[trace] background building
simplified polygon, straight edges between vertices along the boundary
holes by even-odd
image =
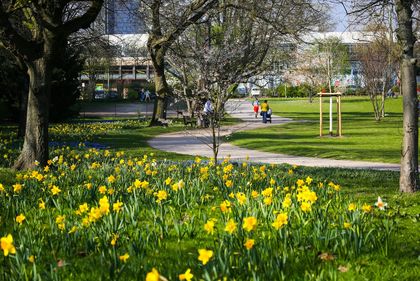
[[[105,16],[105,34],[111,34],[109,35],[120,34],[141,34],[146,32],[144,24],[140,17],[138,12],[140,8],[140,1],[136,0],[107,0],[104,6],[103,13],[104,18]]]
[[[312,57],[308,56],[307,51],[316,47],[318,42],[322,42],[323,40],[335,38],[344,46],[347,52],[347,58],[348,68],[346,72],[339,75],[334,76],[331,82],[334,86],[339,86],[345,88],[358,88],[362,86],[362,80],[360,74],[360,63],[357,58],[355,51],[358,45],[370,43],[374,38],[374,35],[364,32],[315,32],[304,35],[299,41],[293,42],[283,42],[277,47],[282,49],[285,54],[284,60],[280,60],[273,64],[271,69],[262,75],[253,78],[250,85],[247,86],[249,90],[256,86],[261,88],[270,89],[274,89],[280,85],[285,85],[298,86],[305,83],[314,84],[325,84],[325,77],[321,77],[319,73],[310,73],[310,71],[301,71],[304,69],[310,69],[314,64],[321,63],[320,56],[312,53]],[[316,67],[311,69],[316,72]]]
[[[94,26],[95,31],[100,34],[100,39],[107,43],[108,51],[103,52],[105,57],[92,57],[90,61],[98,62],[95,68],[95,63],[89,65],[81,76],[82,85],[95,85],[89,89],[95,88],[98,91],[116,91],[121,97],[126,97],[130,88],[137,89],[148,85],[152,78],[153,72],[151,61],[149,60],[146,46],[148,35],[143,21],[139,13],[140,7],[140,0],[106,0],[102,10]]]

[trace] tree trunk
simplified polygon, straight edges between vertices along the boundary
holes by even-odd
[[[23,146],[21,153],[15,163],[13,167],[19,170],[33,168],[37,160],[42,166],[46,165],[49,156],[48,141],[49,105],[51,84],[51,79],[50,75],[51,71],[49,61],[46,57],[43,57],[32,63],[28,63],[29,85],[28,103],[25,134]]]
[[[155,125],[159,124],[158,119],[160,118],[165,119],[165,111],[166,97],[169,91],[169,88],[166,79],[164,71],[164,66],[165,62],[164,60],[165,52],[165,48],[159,45],[153,46],[148,45],[149,51],[154,68],[154,77],[156,96],[152,118],[150,125]]]
[[[403,49],[401,64],[401,86],[403,97],[403,138],[401,158],[400,183],[400,192],[415,192],[418,188],[418,102],[416,90],[416,84],[415,67],[416,61],[413,56],[413,47],[415,42],[412,25],[412,1],[407,1],[397,0],[396,7],[398,23],[399,28],[397,33],[399,42]]]
[[[218,159],[218,155],[220,143],[219,144],[220,140],[216,130],[219,130],[214,126],[216,126],[215,122],[214,117],[210,117],[212,138],[212,146],[214,162],[217,167]]]
[[[332,93],[331,80],[332,80],[331,69],[331,60],[329,55],[328,54],[327,63],[327,71],[328,81],[328,85],[329,93]]]
[[[384,118],[385,116],[385,107],[386,93],[389,91],[385,89],[387,88],[384,88],[381,94],[381,115],[380,113],[381,118]]]
[[[23,91],[20,93],[19,106],[19,117],[18,134],[18,138],[22,138],[25,136],[26,124],[27,113],[28,95],[28,91]],[[27,85],[27,81],[25,84]]]

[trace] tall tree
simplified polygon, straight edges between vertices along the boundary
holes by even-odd
[[[151,124],[156,124],[159,118],[165,118],[165,105],[167,96],[170,91],[166,80],[165,71],[165,56],[168,49],[183,32],[192,24],[198,21],[205,13],[219,2],[218,0],[200,0],[186,1],[176,0],[172,1],[154,0],[142,0],[143,6],[143,14],[150,27],[147,46],[154,68],[154,79],[157,98],[155,104]]]
[[[42,165],[46,164],[49,156],[48,141],[49,109],[51,90],[51,78],[54,66],[52,62],[59,55],[61,50],[67,43],[67,38],[73,33],[82,28],[88,28],[95,19],[102,7],[103,0],[82,1],[60,0],[39,0],[33,1],[3,0],[0,5],[0,42],[17,57],[23,60],[28,69],[29,81],[29,86],[26,129],[22,151],[16,162],[14,167],[18,169],[32,168],[36,160]],[[68,14],[67,11],[77,4],[79,13]]]
[[[403,139],[401,157],[400,184],[400,191],[405,192],[416,192],[419,188],[418,153],[418,105],[419,103],[416,90],[416,75],[415,71],[416,63],[416,59],[414,56],[414,45],[416,41],[413,30],[413,8],[414,2],[419,2],[413,0],[409,1],[399,0],[395,0],[398,25],[397,33],[397,37],[402,49],[402,54],[400,62],[401,80],[401,88],[403,96]]]
[[[403,96],[403,136],[401,156],[400,181],[400,192],[414,192],[419,190],[418,151],[418,99],[416,91],[416,76],[415,69],[417,61],[414,55],[414,45],[416,41],[413,19],[418,21],[418,17],[420,4],[420,0],[373,0],[369,1],[355,0],[349,1],[340,1],[349,14],[357,15],[360,19],[368,22],[372,15],[382,15],[386,13],[380,11],[391,5],[396,16],[397,34],[397,41],[402,51],[399,59],[400,65],[400,77],[401,89]],[[415,17],[414,12],[418,14]]]
[[[24,136],[25,131],[27,95],[28,89],[28,78],[26,74],[26,67],[21,60],[18,60],[4,48],[0,46],[0,89],[3,89],[0,93],[0,102],[3,102],[7,108],[6,112],[1,112],[3,113],[0,117],[12,118],[19,123],[18,128],[18,137],[20,138]],[[7,111],[9,116],[5,115]]]

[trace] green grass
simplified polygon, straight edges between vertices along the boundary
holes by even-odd
[[[339,266],[347,268],[348,272],[338,273],[338,280],[415,280],[420,274],[420,243],[418,236],[420,229],[420,193],[412,194],[402,194],[398,192],[399,172],[354,170],[344,169],[298,167],[295,171],[295,176],[303,178],[309,175],[316,181],[332,181],[341,184],[343,193],[353,200],[358,200],[371,204],[380,196],[388,203],[397,223],[397,230],[393,239],[387,256],[377,252],[371,253],[365,253],[359,256],[345,259],[341,258],[322,264],[318,264],[316,268],[309,269],[303,264],[301,268],[309,271],[295,274],[307,280],[329,280],[335,277],[328,277],[328,272],[336,271]],[[191,159],[191,156],[186,156],[158,151],[147,146],[147,140],[159,134],[184,129],[182,125],[176,124],[168,128],[152,127],[142,124],[129,126],[103,134],[96,134],[91,141],[109,145],[110,149],[116,151],[123,151],[132,157],[138,157],[144,154],[154,153],[157,159],[169,159],[177,161]],[[169,271],[163,265],[172,265],[177,268],[173,271],[172,277],[176,277],[176,272],[180,273],[196,262],[196,249],[210,243],[208,239],[203,239],[203,235],[196,236],[192,235],[187,243],[183,243],[181,248],[178,240],[174,238],[162,244],[161,248],[144,256],[131,256],[131,262],[146,271],[158,264],[162,265],[158,270]],[[101,276],[91,274],[92,265],[104,263],[97,257],[90,255],[85,258],[73,257],[68,257],[69,262],[73,264],[62,269],[50,267],[52,274],[58,269],[61,276],[67,276],[68,280],[97,280]],[[277,108],[279,116],[288,108],[290,116],[297,118],[303,110],[299,104],[303,101],[293,102],[287,106],[281,101],[269,101],[273,108]],[[346,114],[352,117],[356,131],[358,118],[363,122],[370,123],[365,116],[356,114],[352,115],[349,110],[368,109],[366,102],[356,100],[349,100]],[[0,168],[0,182],[6,186],[10,186],[15,183],[15,176],[16,172],[5,168]],[[320,141],[331,141],[331,145],[338,145],[334,142],[351,138],[346,136],[346,122],[343,122],[345,135],[342,139],[326,138],[321,139],[314,137]],[[285,127],[292,126],[290,130],[299,128],[303,125],[311,125],[304,123],[298,123],[277,127],[280,135],[284,133]],[[305,114],[307,120],[316,120],[318,116],[315,107]],[[187,254],[188,266],[178,257]],[[124,276],[134,276],[130,268],[127,268]],[[190,212],[197,215],[203,210],[196,208]],[[64,140],[73,140],[70,135],[63,135]],[[400,101],[392,100],[397,109]],[[319,104],[308,104],[308,109]],[[401,113],[398,118],[391,116],[390,120],[401,118]],[[318,132],[315,123],[314,133]],[[238,120],[228,120],[233,123]],[[195,271],[201,270],[195,266]],[[274,137],[270,141],[277,141]],[[365,151],[370,152],[367,146]],[[349,153],[343,148],[344,153]],[[13,129],[8,126],[7,130]]]
[[[94,138],[96,142],[109,145],[112,150],[124,150],[129,156],[139,156],[152,153],[158,158],[176,161],[183,160],[190,160],[194,158],[194,156],[161,151],[148,146],[147,141],[161,134],[182,131],[186,129],[181,119],[174,119],[172,124],[167,127],[161,127],[157,126],[153,127],[148,126],[148,122],[146,122],[140,126],[127,127],[119,130],[113,131],[105,135],[100,135]],[[222,122],[224,126],[236,124],[241,121],[228,115]],[[104,119],[117,120],[126,120],[119,118],[114,119],[106,118]],[[86,119],[90,121],[94,119]],[[191,129],[188,126],[187,129]]]
[[[399,176],[399,172],[326,168],[321,168],[299,167],[295,172],[297,176],[311,175],[316,180],[327,179],[328,181],[339,182],[344,193],[351,198],[365,202],[374,202],[379,195],[390,207],[398,209],[394,210],[398,228],[387,257],[386,258],[376,253],[363,255],[355,259],[334,261],[334,264],[337,268],[340,264],[348,267],[349,271],[341,275],[338,280],[416,280],[420,274],[420,240],[418,239],[420,230],[420,192],[413,194],[403,194],[398,192]]]
[[[152,153],[157,157],[175,161],[193,159],[193,156],[164,152],[153,148],[148,145],[147,141],[158,135],[172,132],[181,131],[185,129],[182,123],[178,120],[168,127],[150,127],[148,121],[128,125],[124,125],[122,128],[110,129],[105,133],[101,131],[97,131],[87,132],[84,131],[78,132],[68,129],[58,134],[50,133],[50,141],[69,142],[76,142],[87,141],[106,146],[112,151],[123,151],[127,154],[134,157]],[[112,124],[112,122],[100,123],[106,121],[136,121],[136,118],[124,118],[100,117],[98,118],[81,118],[73,120],[70,124],[77,124],[77,122],[97,124],[98,127],[104,127],[108,124]],[[16,132],[16,126],[0,126],[0,138],[5,137],[12,133]],[[15,145],[18,147],[21,145],[19,140]],[[83,134],[89,134],[87,138]]]
[[[148,145],[147,141],[160,134],[169,133],[184,130],[184,127],[180,124],[168,127],[149,127],[146,123],[144,126],[138,127],[127,128],[115,131],[103,136],[98,136],[96,140],[97,142],[109,145],[112,150],[123,151],[129,155],[134,156],[139,156],[152,153],[157,157],[162,159],[175,160],[173,161],[193,159],[193,156],[185,155],[174,153],[164,152],[153,148]]]
[[[343,137],[319,137],[319,102],[316,98],[313,103],[309,103],[307,99],[278,99],[268,100],[274,115],[292,118],[295,122],[277,126],[270,126],[266,128],[249,131],[237,132],[231,137],[231,142],[236,145],[257,150],[294,155],[326,158],[370,161],[374,162],[399,163],[402,138],[402,99],[387,99],[386,104],[386,116],[380,123],[374,120],[371,103],[367,98],[359,97],[342,97],[342,119]],[[326,98],[323,104],[324,118],[324,127],[323,134],[328,136],[328,102]],[[334,102],[334,134],[336,130],[335,100]]]
[[[310,269],[305,265],[298,267],[308,272],[295,273],[290,280],[390,280],[416,280],[420,273],[420,242],[418,238],[420,227],[419,221],[420,207],[420,193],[412,194],[398,194],[398,173],[385,171],[370,171],[343,169],[298,167],[294,171],[295,178],[304,178],[309,175],[316,181],[331,181],[341,184],[342,192],[352,200],[372,204],[380,195],[389,207],[388,212],[393,212],[397,227],[391,242],[388,254],[384,256],[381,252],[363,253],[355,257],[337,257],[333,261],[323,262],[311,261],[316,266]],[[130,264],[134,264],[146,272],[156,265],[161,273],[172,272],[171,277],[175,278],[174,273],[181,272],[190,266],[195,274],[201,269],[196,266],[196,249],[210,245],[217,247],[218,243],[207,237],[199,231],[199,235],[190,235],[182,240],[182,245],[176,237],[168,237],[165,241],[159,242],[160,246],[153,251],[145,253],[131,254]],[[95,255],[91,254],[85,257],[81,256],[70,256],[65,259],[71,266],[54,269],[51,274],[58,269],[57,276],[67,276],[65,280],[97,280],[101,273],[93,268],[94,264],[103,264],[103,260]],[[9,187],[14,181],[15,172],[7,169],[0,169],[0,182]],[[124,272],[123,276],[129,280],[139,272],[130,266]],[[186,213],[199,217],[201,212],[205,212],[206,206],[192,209]],[[336,273],[339,266],[346,268],[348,272]],[[107,280],[108,271],[104,267],[102,279]],[[287,165],[281,170],[287,170],[289,166]],[[334,271],[336,275],[328,276]],[[49,275],[44,271],[43,276]],[[122,248],[119,252],[125,252]],[[201,226],[194,229],[200,229]]]

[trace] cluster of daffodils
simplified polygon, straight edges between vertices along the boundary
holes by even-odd
[[[243,279],[252,276],[267,280],[279,280],[298,271],[294,270],[303,261],[313,261],[319,252],[327,252],[326,256],[346,256],[366,251],[373,251],[388,239],[390,224],[382,227],[380,223],[387,219],[384,215],[387,204],[380,198],[374,203],[353,202],[342,195],[339,184],[325,180],[316,180],[309,176],[297,177],[299,167],[285,167],[273,165],[252,165],[248,163],[235,164],[226,159],[220,165],[197,158],[192,162],[175,164],[155,159],[153,154],[140,157],[129,157],[122,151],[62,147],[53,151],[55,155],[44,168],[38,164],[34,170],[17,174],[14,184],[0,183],[0,215],[8,229],[2,229],[1,248],[10,268],[5,271],[10,281],[23,278],[22,271],[16,270],[18,263],[29,272],[34,265],[39,271],[66,274],[58,268],[65,266],[67,260],[75,267],[86,268],[83,263],[91,262],[92,273],[101,276],[108,273],[110,279],[127,279],[142,275],[146,280]],[[55,253],[53,259],[45,253]],[[173,256],[178,264],[173,264]]]
[[[54,124],[49,127],[49,132],[53,141],[58,141],[71,138],[79,140],[80,142],[91,141],[98,135],[104,135],[112,131],[120,130],[120,129],[132,127],[139,127],[145,123],[137,120],[127,120],[125,121],[102,122],[80,123],[66,123]]]

